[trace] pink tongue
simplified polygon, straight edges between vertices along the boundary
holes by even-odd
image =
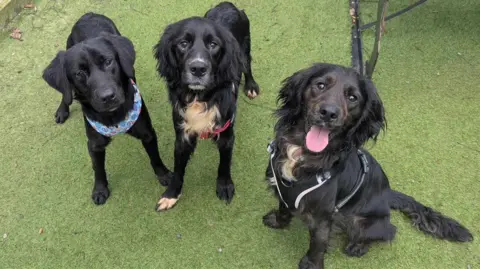
[[[307,134],[306,139],[306,145],[309,150],[313,152],[320,152],[324,150],[328,144],[328,140],[329,130],[323,128],[315,127],[316,126],[312,127],[311,128]]]

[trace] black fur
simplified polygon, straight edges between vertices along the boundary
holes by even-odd
[[[235,114],[238,94],[238,88],[243,71],[245,75],[245,92],[258,94],[259,90],[257,84],[252,77],[250,65],[250,38],[249,21],[245,13],[237,8],[231,3],[223,2],[207,12],[205,18],[197,17],[188,18],[169,25],[165,30],[154,50],[154,56],[157,61],[157,69],[160,76],[164,78],[168,86],[169,98],[173,108],[172,115],[176,136],[174,178],[161,198],[178,198],[181,193],[184,179],[185,168],[191,155],[195,149],[197,141],[197,134],[185,139],[181,125],[184,120],[180,112],[191,102],[195,99],[200,102],[206,102],[208,107],[217,106],[220,114],[217,120],[217,126],[222,126]],[[234,139],[233,122],[228,129],[221,133],[215,141],[220,154],[220,162],[218,167],[217,186],[217,196],[222,200],[231,201],[235,191],[230,171]],[[198,68],[203,68],[203,72],[198,72]]]
[[[105,149],[111,139],[96,132],[86,120],[85,116],[109,126],[113,126],[124,119],[128,111],[133,108],[134,92],[130,79],[136,81],[134,68],[135,54],[132,42],[121,35],[112,21],[103,15],[88,13],[81,17],[73,27],[72,31],[67,41],[67,51],[60,51],[44,71],[43,78],[49,85],[63,94],[62,102],[56,113],[56,123],[63,123],[69,115],[68,107],[74,98],[80,102],[84,116],[85,127],[88,140],[88,148],[92,161],[95,179],[92,197],[95,204],[104,204],[110,193],[105,168]],[[143,102],[141,112],[136,122],[127,133],[141,140],[148,155],[155,173],[162,184],[166,185],[172,176],[172,174],[163,163],[159,155],[156,134],[151,122],[145,102]]]
[[[350,256],[363,256],[373,241],[390,241],[395,237],[396,227],[390,223],[390,209],[397,209],[407,214],[421,231],[442,239],[461,242],[472,241],[473,237],[468,230],[456,221],[419,203],[413,198],[390,188],[388,180],[379,163],[365,150],[370,167],[369,171],[361,188],[353,197],[338,213],[333,212],[336,203],[351,192],[361,173],[362,166],[356,152],[368,139],[375,139],[385,125],[384,111],[382,103],[372,82],[361,76],[352,69],[330,64],[316,64],[311,67],[300,71],[285,80],[279,96],[280,107],[277,111],[278,121],[275,128],[280,155],[273,164],[277,177],[282,177],[281,166],[288,146],[297,145],[301,156],[292,171],[297,181],[312,179],[320,169],[341,168],[326,184],[305,196],[297,210],[287,209],[280,201],[278,210],[273,210],[264,216],[264,224],[273,228],[284,228],[289,224],[293,215],[297,215],[307,224],[310,234],[310,248],[299,264],[299,268],[324,268],[324,257],[332,225],[337,225],[345,231],[349,239],[344,252]],[[329,129],[329,143],[321,152],[311,152],[305,144],[306,135],[312,126]],[[337,112],[337,116],[326,121],[322,108],[326,106]],[[267,169],[267,178],[273,177],[270,163]]]

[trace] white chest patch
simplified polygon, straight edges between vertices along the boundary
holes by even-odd
[[[204,132],[212,132],[216,126],[216,122],[220,117],[220,113],[216,105],[208,108],[206,102],[200,102],[195,99],[195,100],[188,104],[184,109],[180,109],[180,115],[183,117],[184,121],[181,125],[181,127],[184,131],[186,137],[193,135],[198,135]]]

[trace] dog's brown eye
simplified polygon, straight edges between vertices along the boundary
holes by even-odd
[[[110,66],[112,62],[112,59],[106,59],[104,63],[105,65],[106,66]]]
[[[323,83],[318,83],[318,85],[317,85],[319,89],[323,89],[322,90],[326,88],[326,85]]]
[[[188,42],[188,41],[184,40],[180,42],[179,45],[182,49],[188,48],[187,47],[189,43]]]
[[[353,95],[348,95],[348,97],[347,97],[349,101],[353,103],[357,101],[358,100],[357,96]]]

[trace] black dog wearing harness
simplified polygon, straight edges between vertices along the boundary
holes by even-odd
[[[390,209],[397,209],[408,215],[419,229],[428,234],[445,240],[464,242],[473,240],[471,233],[458,222],[419,203],[411,197],[390,188],[388,180],[379,163],[365,150],[360,147],[370,139],[375,140],[379,133],[385,126],[383,105],[372,82],[361,76],[352,69],[329,64],[316,64],[311,67],[300,71],[285,80],[279,95],[280,108],[275,112],[279,119],[275,127],[276,137],[268,146],[270,157],[266,175],[279,200],[279,208],[268,213],[263,220],[264,224],[272,228],[285,228],[296,214],[307,224],[310,235],[310,246],[307,253],[300,261],[299,268],[304,269],[324,268],[324,257],[332,225],[338,226],[349,236],[345,252],[348,256],[362,256],[367,252],[371,243],[375,241],[390,241],[395,237],[396,227],[390,223]]]

